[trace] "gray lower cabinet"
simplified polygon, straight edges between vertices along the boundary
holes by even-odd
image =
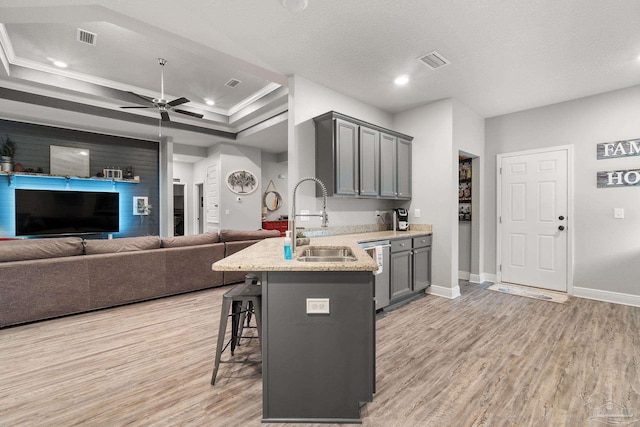
[[[425,290],[431,283],[431,235],[413,237],[391,240],[390,269],[390,299],[391,304],[401,301],[410,295]]]
[[[431,283],[431,235],[413,238],[413,245],[412,254],[413,258],[412,262],[413,266],[413,282],[412,287],[413,291],[419,291],[427,288]]]
[[[390,268],[390,298],[392,301],[410,293],[412,290],[412,254],[411,238],[401,239],[391,241]]]
[[[292,423],[361,423],[360,407],[362,403],[372,401],[375,390],[375,319],[373,274],[369,272],[328,271],[324,272],[262,272],[262,348],[263,422]],[[322,298],[327,300],[327,313],[309,313],[309,298]]]

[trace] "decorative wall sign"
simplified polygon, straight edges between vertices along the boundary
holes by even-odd
[[[640,186],[640,169],[636,169],[632,170],[625,170],[609,171],[597,172],[597,188],[606,188],[630,186]]]
[[[251,193],[257,189],[258,185],[258,181],[254,174],[248,171],[242,170],[236,171],[230,173],[227,177],[226,183],[229,190],[237,194],[247,194]]]
[[[640,156],[640,139],[635,139],[631,140],[627,140],[597,144],[597,160],[634,156]]]
[[[90,177],[90,150],[86,149],[50,145],[50,175],[56,175],[86,177]]]
[[[148,203],[148,197],[143,197],[133,196],[133,215],[149,215],[151,207]]]

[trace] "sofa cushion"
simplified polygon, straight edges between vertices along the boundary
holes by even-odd
[[[83,251],[82,239],[79,237],[64,237],[62,238],[30,239],[25,239],[5,241],[0,242],[0,262],[4,262],[51,258],[55,258],[82,255]]]
[[[256,240],[274,237],[280,237],[280,232],[277,230],[258,230],[252,231],[230,230],[221,230],[219,234],[220,234],[220,240],[223,242],[237,241],[250,240]]]
[[[111,253],[129,252],[147,250],[160,248],[161,241],[159,236],[142,236],[136,237],[100,240],[85,240],[85,252],[87,255]]]
[[[214,232],[209,232],[204,234],[185,236],[179,236],[163,238],[161,240],[161,247],[168,248],[175,247],[194,246],[198,245],[211,244],[220,242],[220,238],[218,234]]]

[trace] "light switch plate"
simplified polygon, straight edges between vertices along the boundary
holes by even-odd
[[[623,219],[624,217],[624,208],[614,208],[614,219]]]
[[[330,314],[330,298],[306,298],[306,314]]]
[[[414,212],[414,216],[415,218],[419,218],[421,215],[421,210],[417,208],[416,208]]]

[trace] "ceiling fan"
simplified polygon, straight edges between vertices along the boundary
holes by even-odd
[[[159,110],[161,117],[161,121],[170,121],[169,112],[170,111],[198,118],[202,118],[205,117],[201,114],[174,108],[180,105],[190,102],[191,101],[183,96],[172,101],[167,101],[164,97],[164,67],[167,62],[164,58],[158,58],[159,65],[161,66],[161,94],[160,98],[154,98],[132,92],[127,92],[142,99],[152,105],[142,106],[122,106],[119,108],[128,109],[155,108]]]

